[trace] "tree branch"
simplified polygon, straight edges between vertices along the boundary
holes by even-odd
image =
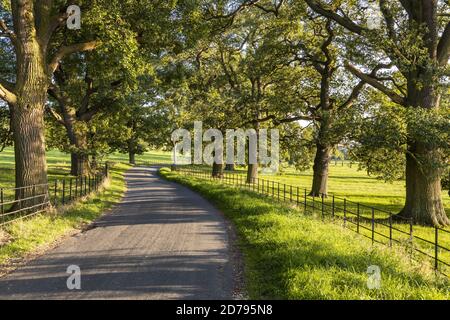
[[[348,70],[354,75],[360,79],[373,87],[377,89],[389,97],[393,102],[403,106],[407,105],[406,104],[406,99],[384,85],[373,77],[373,75],[366,74],[362,72],[352,65],[347,62],[346,63],[346,69]]]
[[[87,76],[85,78],[85,82],[87,86],[85,95],[84,96],[82,100],[79,112],[76,112],[80,115],[82,115],[87,112],[89,105],[91,95],[92,95],[98,91],[98,88],[94,88],[93,85],[93,79]]]
[[[354,102],[359,96],[362,90],[366,84],[366,81],[362,80],[354,87],[354,88],[348,99],[338,108],[339,110],[347,108],[352,106]],[[391,67],[391,65],[382,64],[378,64],[373,70],[370,75],[370,77],[374,77],[375,78],[377,73],[379,70]]]
[[[380,0],[380,10],[382,13],[384,17],[387,27],[390,39],[391,38],[397,45],[397,35],[395,29],[395,23],[394,19],[393,14],[389,8],[388,4],[388,0]]]
[[[267,8],[257,3],[255,3],[255,6],[259,9],[269,14],[270,13],[274,14],[277,18],[279,14],[279,10],[282,5],[284,1],[285,0],[281,0],[277,3],[274,3],[274,8]]]
[[[254,124],[263,123],[269,121],[273,121],[274,124],[277,125],[284,123],[288,123],[302,120],[309,121],[320,120],[320,118],[319,117],[307,116],[295,116],[279,119],[274,115],[270,115],[268,116],[263,118],[255,119],[246,122],[240,127],[244,127],[250,124]]]
[[[17,38],[15,32],[9,29],[6,24],[4,20],[0,19],[0,30],[2,31],[0,34],[1,35],[3,35],[10,39],[14,46],[18,45],[17,44]]]
[[[47,90],[48,94],[52,97],[57,101],[60,112],[58,113],[55,109],[48,105],[46,107],[46,111],[60,124],[64,126],[66,125],[66,116],[65,116],[67,109],[66,110],[67,97],[64,97],[62,91],[61,93],[57,87],[52,87]]]
[[[46,107],[46,111],[53,117],[56,122],[62,125],[65,125],[63,118],[50,106],[48,104]]]
[[[411,0],[400,0],[400,2],[410,17],[413,15],[413,7],[414,5]]]
[[[211,17],[206,19],[206,20],[217,19],[225,19],[234,17],[236,15],[246,8],[251,6],[255,4],[261,0],[246,0],[241,4],[234,10],[231,12],[227,14],[222,14],[214,15],[216,14],[211,14]]]
[[[0,82],[0,98],[12,105],[14,105],[17,101],[17,97],[12,91],[7,89],[3,84],[3,82]]]
[[[0,85],[1,85],[6,89],[11,92],[14,93],[15,84],[5,80],[0,79]]]
[[[89,42],[76,44],[68,46],[64,46],[59,49],[56,53],[49,65],[48,68],[49,68],[49,72],[52,74],[56,71],[59,65],[61,60],[68,55],[72,54],[73,53],[85,51],[91,51],[98,47],[100,43],[97,41],[91,41]]]
[[[66,21],[69,16],[66,12],[67,11],[63,11],[52,17],[47,30],[45,37],[45,43],[49,42],[54,32],[59,28],[63,26],[64,26]]]
[[[343,17],[332,10],[325,7],[326,6],[317,0],[305,0],[308,5],[312,10],[321,15],[328,18],[333,20],[350,31],[359,35],[361,35],[365,29],[357,24],[347,17]]]
[[[450,21],[447,25],[441,38],[438,45],[438,61],[441,66],[446,66],[450,57]]]
[[[99,89],[92,86],[92,81],[89,79],[87,79],[88,88],[87,88],[85,97],[83,98],[82,105],[80,112],[77,112],[77,116],[79,121],[84,121],[86,122],[91,120],[95,115],[101,111],[106,107],[111,105],[111,104],[115,103],[116,99],[105,99],[99,102],[90,108],[88,108],[90,103],[90,98],[92,94],[96,93]],[[123,79],[119,79],[110,83],[110,89],[114,91],[123,83]]]

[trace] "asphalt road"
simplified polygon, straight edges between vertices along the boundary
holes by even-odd
[[[233,272],[228,227],[220,212],[200,196],[186,188],[159,178],[156,173],[157,168],[133,168],[126,176],[128,189],[122,202],[114,210],[97,221],[93,229],[63,241],[59,246],[0,280],[0,299],[185,299],[232,299],[233,283]],[[81,273],[81,290],[69,290],[67,286],[68,277],[67,268],[72,265],[79,266]]]

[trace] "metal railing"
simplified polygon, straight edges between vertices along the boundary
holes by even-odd
[[[224,172],[222,178],[212,178],[211,171],[200,167],[184,166],[177,166],[175,170],[186,175],[204,179],[213,180],[258,193],[278,201],[292,204],[303,209],[305,213],[316,215],[323,219],[331,219],[336,222],[341,222],[343,227],[353,231],[371,240],[373,244],[378,243],[391,247],[395,244],[408,251],[412,258],[421,261],[425,258],[432,263],[434,270],[445,276],[449,277],[450,263],[450,230],[437,227],[427,227],[416,225],[412,219],[402,217],[387,211],[349,200],[345,198],[333,195],[328,196],[322,195],[318,197],[310,195],[307,189],[266,179],[256,178],[249,184],[245,175],[234,172]]]
[[[99,174],[58,179],[45,184],[35,185],[19,188],[0,188],[0,228],[9,224],[15,221],[31,217],[48,210],[51,206],[56,207],[69,204],[90,194],[90,193],[98,190],[108,175],[108,165]]]

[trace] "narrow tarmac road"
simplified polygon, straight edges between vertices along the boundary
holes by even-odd
[[[123,200],[111,213],[104,216],[95,223],[95,228],[66,240],[59,246],[0,280],[0,299],[200,299],[231,299],[233,288],[233,272],[227,224],[219,211],[197,194],[184,187],[164,180],[158,177],[156,168],[134,168],[127,173],[126,178],[128,189]],[[81,270],[81,290],[68,290],[67,285],[67,268],[72,265],[79,266]]]

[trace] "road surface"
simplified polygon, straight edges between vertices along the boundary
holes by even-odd
[[[227,224],[219,211],[197,194],[184,187],[164,180],[158,177],[156,168],[134,168],[126,174],[128,189],[122,202],[114,208],[112,212],[102,217],[94,224],[94,228],[63,241],[59,246],[0,280],[0,299],[209,299],[231,299],[233,290],[233,278],[232,256]],[[78,266],[81,271],[81,290],[68,290],[67,281],[70,275],[66,272],[69,266]],[[70,283],[77,284],[72,277]]]

